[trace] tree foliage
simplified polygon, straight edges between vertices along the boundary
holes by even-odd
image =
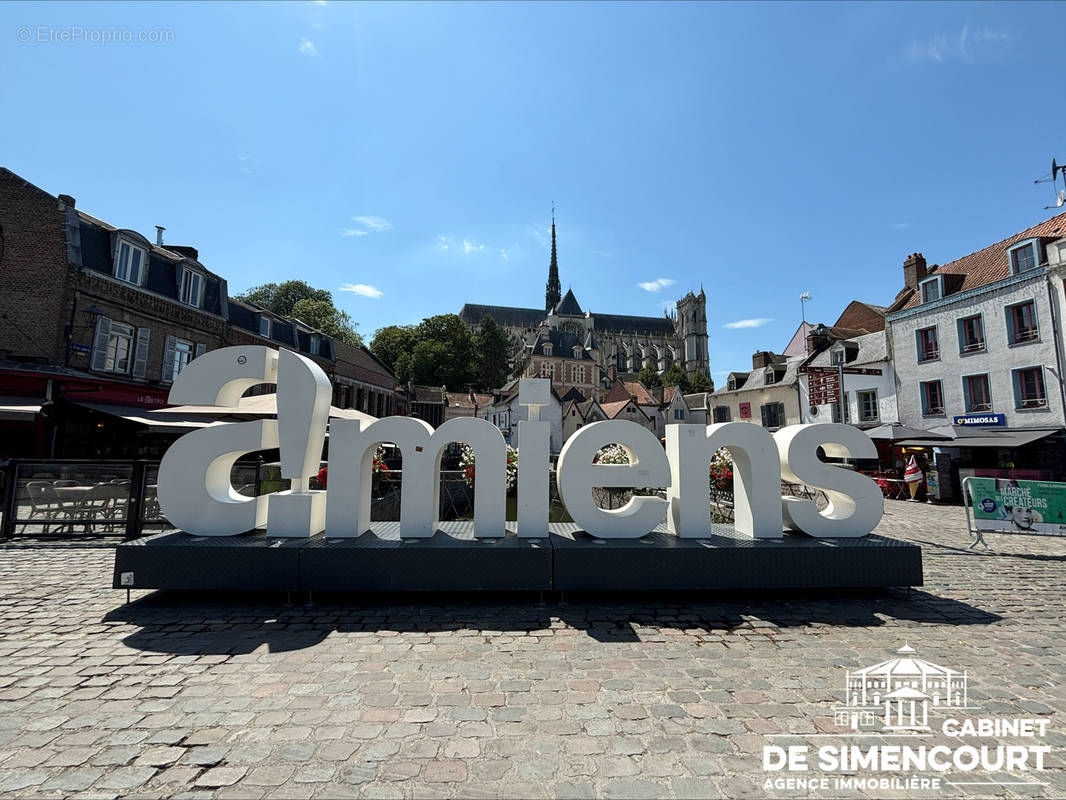
[[[463,391],[471,384],[476,384],[476,343],[468,327],[454,313],[426,318],[417,326],[388,326],[377,331],[370,346],[373,353],[392,366],[401,383],[412,379],[415,383],[429,385],[445,385],[449,391]]]
[[[651,365],[646,365],[638,375],[638,380],[648,389],[659,387],[663,385],[662,380],[656,369]]]
[[[690,392],[690,381],[687,373],[680,365],[675,362],[661,375],[662,385],[665,387],[677,385],[683,394]]]
[[[485,315],[480,323],[480,329],[475,338],[477,357],[477,378],[480,389],[487,390],[501,387],[507,380],[510,374],[510,344],[506,333],[491,316]]]
[[[690,380],[690,390],[694,393],[713,391],[713,385],[706,375],[701,371],[695,372]]]
[[[357,346],[363,346],[363,338],[356,330],[358,323],[353,322],[348,313],[334,306],[331,293],[326,290],[314,288],[302,280],[292,280],[281,283],[268,283],[252,287],[244,293],[237,295],[237,299],[257,305],[281,317],[295,318],[333,338]]]

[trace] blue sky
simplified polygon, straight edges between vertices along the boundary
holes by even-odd
[[[198,246],[204,264],[228,279],[232,293],[258,283],[299,277],[331,291],[368,337],[377,327],[457,310],[466,301],[538,307],[544,300],[551,202],[557,203],[561,281],[592,311],[655,315],[689,290],[707,290],[711,364],[715,375],[747,366],[755,349],[783,349],[800,320],[799,294],[809,289],[808,320],[832,322],[851,298],[887,305],[901,286],[903,258],[917,250],[939,264],[980,248],[1050,216],[1051,188],[1032,181],[1049,172],[1052,156],[1066,162],[1065,4],[520,4],[354,4],[331,2],[279,4],[0,4],[1,163],[52,193],[69,193],[89,213],[148,234],[165,224],[167,242]],[[114,30],[163,41],[98,41]]]

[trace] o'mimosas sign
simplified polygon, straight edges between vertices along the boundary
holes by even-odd
[[[246,389],[265,382],[277,384],[277,418],[210,426],[184,435],[169,448],[159,468],[158,495],[162,511],[174,526],[198,536],[232,536],[265,526],[268,536],[308,538],[324,531],[329,538],[355,538],[370,529],[372,462],[379,443],[396,443],[404,459],[399,529],[402,537],[429,538],[437,532],[441,453],[449,443],[465,442],[475,451],[478,468],[474,491],[474,538],[497,538],[505,531],[506,443],[497,426],[475,417],[451,419],[436,429],[416,418],[391,417],[369,422],[334,419],[330,426],[329,492],[309,490],[309,479],[318,472],[330,406],[331,386],[324,372],[311,360],[287,350],[247,345],[214,350],[194,360],[181,371],[170,392],[171,404],[235,406]],[[757,539],[781,538],[785,528],[824,538],[862,537],[874,530],[884,513],[883,497],[875,482],[865,475],[820,461],[819,448],[829,457],[876,458],[876,447],[861,430],[842,424],[792,425],[772,433],[755,424],[739,422],[706,425],[668,424],[665,448],[644,426],[611,419],[584,426],[566,441],[558,458],[557,476],[561,497],[572,519],[587,533],[603,539],[638,539],[666,520],[668,531],[680,538],[710,537],[709,464],[716,449],[728,447],[734,461],[736,534]],[[527,407],[529,420],[518,423],[519,451],[517,537],[538,538],[548,536],[550,428],[538,413],[551,400],[548,380],[523,379],[519,403]],[[292,480],[290,490],[249,498],[235,492],[229,476],[235,461],[247,453],[279,447],[282,477]],[[636,496],[616,511],[597,507],[592,488],[666,487],[666,498]],[[808,499],[780,496],[781,479],[821,488],[830,502],[822,512]],[[619,443],[629,455],[630,464],[593,464],[595,452],[610,443]]]

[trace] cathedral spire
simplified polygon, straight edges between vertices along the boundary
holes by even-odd
[[[552,215],[552,234],[551,257],[548,280],[546,286],[546,296],[545,300],[546,308],[546,312],[550,312],[561,301],[561,287],[558,269],[556,245],[555,209],[553,202]]]

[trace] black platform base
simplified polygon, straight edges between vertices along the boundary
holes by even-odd
[[[374,523],[374,531],[352,539],[277,539],[260,532],[231,537],[196,537],[180,532],[164,533],[121,544],[116,549],[114,588],[224,590],[328,590],[332,591],[669,590],[819,588],[917,586],[923,583],[921,547],[876,535],[853,539],[817,539],[788,533],[781,540],[757,540],[721,534],[705,539],[678,539],[661,526],[640,540],[596,540],[572,524],[552,524],[549,538],[518,539],[511,529],[498,539],[474,539],[470,522],[443,523],[434,538],[400,539],[398,523]]]

